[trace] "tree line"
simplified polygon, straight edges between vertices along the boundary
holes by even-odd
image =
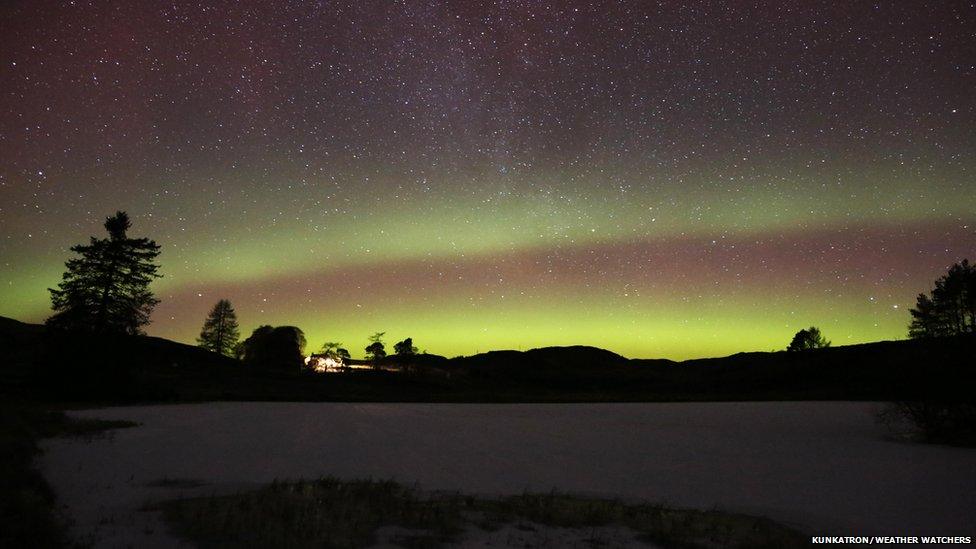
[[[159,301],[150,289],[150,284],[161,276],[156,262],[161,247],[148,238],[132,238],[127,235],[132,224],[126,212],[118,211],[103,222],[108,238],[90,237],[88,244],[75,245],[69,249],[79,257],[69,258],[61,281],[56,289],[50,289],[53,314],[45,322],[50,329],[103,334],[141,335]],[[216,353],[273,368],[287,368],[302,363],[306,340],[303,332],[295,326],[260,326],[241,342],[236,314],[229,300],[221,299],[211,308],[196,342],[199,346]],[[945,275],[936,280],[932,291],[918,295],[908,330],[909,337],[918,339],[947,337],[976,332],[976,268],[965,259],[950,267]],[[831,344],[815,326],[796,333],[786,350],[803,351],[827,347]],[[385,332],[377,332],[368,337],[368,344],[364,349],[366,358],[376,364],[386,358]],[[349,360],[350,354],[339,342],[326,342],[318,354]],[[400,356],[416,354],[417,350],[410,337],[393,344],[394,354]]]
[[[229,301],[222,298],[209,313],[198,341],[198,345],[214,352],[239,359],[248,364],[268,369],[286,371],[300,369],[304,362],[307,341],[304,333],[299,327],[262,325],[255,329],[249,337],[242,341],[238,341],[239,333],[236,315]],[[369,344],[364,349],[366,359],[376,366],[387,356],[383,339],[385,332],[377,332],[368,338]],[[349,351],[343,347],[342,342],[324,342],[317,355],[344,362],[351,358]],[[411,337],[394,344],[394,356],[409,356],[417,353],[417,348],[413,344]]]
[[[156,260],[160,253],[160,246],[148,238],[133,238],[127,235],[132,223],[126,212],[118,211],[103,222],[108,238],[90,237],[88,244],[75,245],[69,249],[78,256],[67,260],[61,282],[56,289],[49,289],[53,313],[45,323],[52,330],[106,334],[144,335],[143,328],[149,324],[152,311],[160,301],[150,289],[151,281],[161,277]],[[236,313],[229,299],[220,299],[209,312],[197,340],[197,345],[212,352],[271,369],[293,369],[303,364],[306,339],[301,329],[293,326],[259,326],[242,342]],[[385,332],[378,332],[368,338],[369,343],[364,349],[367,359],[377,362],[388,356],[383,339]],[[319,353],[349,359],[351,354],[339,343],[326,341]],[[407,355],[417,353],[410,337],[393,345],[395,355]]]

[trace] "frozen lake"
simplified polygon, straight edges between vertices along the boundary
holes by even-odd
[[[45,441],[40,465],[75,524],[76,535],[100,545],[172,546],[157,515],[138,510],[148,502],[185,495],[218,493],[280,480],[326,476],[389,478],[426,488],[493,494],[557,490],[583,494],[664,502],[674,506],[719,509],[769,516],[814,535],[973,535],[976,512],[976,450],[886,441],[883,429],[874,423],[875,403],[793,403],[516,404],[217,403],[110,408],[72,412],[72,416],[132,420],[143,424],[93,441],[54,439]],[[148,486],[161,479],[198,480],[198,486]]]

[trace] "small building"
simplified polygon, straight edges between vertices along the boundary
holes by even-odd
[[[364,360],[358,360],[349,358],[345,359],[341,356],[333,354],[313,354],[305,358],[305,364],[308,369],[318,373],[330,373],[361,369],[373,369],[372,363]]]

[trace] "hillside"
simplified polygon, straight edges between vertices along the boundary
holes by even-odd
[[[3,393],[53,400],[142,401],[188,400],[525,401],[823,400],[971,399],[976,337],[932,341],[890,341],[838,347],[801,353],[769,352],[741,353],[726,357],[683,361],[630,359],[599,348],[581,346],[540,348],[527,351],[503,350],[450,359],[434,355],[419,355],[413,358],[390,357],[383,363],[401,367],[405,372],[363,371],[329,375],[303,375],[260,371],[199,348],[154,337],[50,335],[42,327],[0,317],[0,376]]]
[[[0,316],[0,376],[2,393],[47,399],[124,401],[135,400],[163,400],[180,397],[179,387],[189,385],[214,386],[241,369],[238,361],[192,346],[156,337],[144,336],[116,336],[49,333],[43,326],[24,323]]]

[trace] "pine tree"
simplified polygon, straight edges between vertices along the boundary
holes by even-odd
[[[80,256],[66,262],[66,271],[57,289],[50,289],[54,314],[46,321],[49,326],[60,329],[101,333],[142,334],[141,327],[149,324],[151,311],[159,302],[149,288],[150,283],[161,276],[154,261],[160,252],[160,247],[153,241],[146,238],[128,238],[126,232],[131,226],[127,213],[120,211],[106,219],[104,226],[109,234],[108,240],[91,237],[89,245],[75,245],[70,250]]]
[[[936,280],[930,296],[923,293],[918,295],[916,307],[910,310],[912,320],[909,329],[909,336],[913,338],[921,338],[942,337],[976,333],[976,267],[965,259],[960,263],[953,264],[945,275]]]
[[[235,312],[229,300],[221,299],[214,305],[205,322],[200,335],[197,340],[199,346],[226,356],[234,356],[236,346],[239,339],[239,329]]]

